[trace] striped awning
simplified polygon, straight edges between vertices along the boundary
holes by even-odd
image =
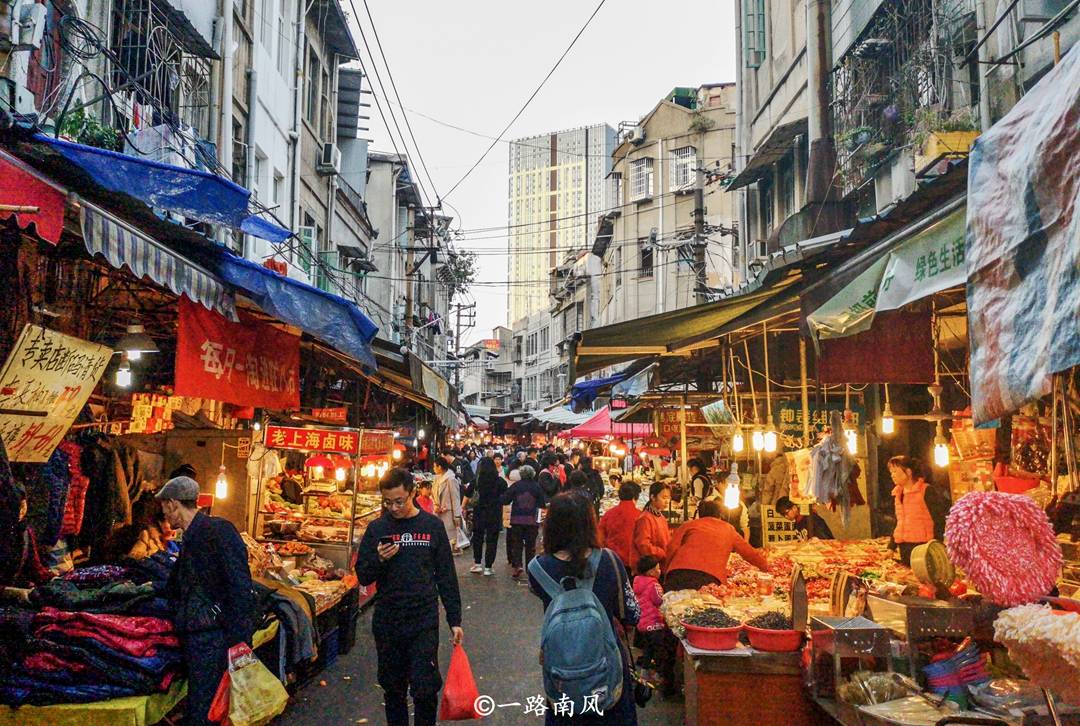
[[[92,255],[101,254],[116,268],[127,267],[138,277],[147,277],[178,295],[185,294],[192,300],[234,321],[238,321],[234,295],[219,279],[180,255],[92,204],[83,202],[81,221],[84,241],[87,249]]]

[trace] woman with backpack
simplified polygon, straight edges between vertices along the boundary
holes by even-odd
[[[507,489],[507,483],[499,474],[492,459],[485,457],[478,464],[475,481],[466,485],[462,507],[467,507],[471,502],[473,509],[473,533],[472,537],[474,565],[469,571],[491,577],[494,573],[492,568],[495,560],[499,536],[502,529],[502,506],[501,497]]]
[[[507,542],[508,557],[513,579],[520,579],[524,571],[524,567],[534,558],[536,541],[539,530],[540,510],[545,506],[547,499],[536,477],[533,468],[525,465],[510,473],[512,483],[502,496],[502,505],[511,505],[510,526]],[[513,481],[516,474],[519,478]],[[524,560],[521,554],[524,549]]]
[[[589,498],[580,492],[561,493],[550,502],[544,526],[544,552],[529,564],[530,589],[544,603],[545,613],[542,647],[544,685],[549,704],[545,726],[588,726],[601,725],[636,726],[637,718],[628,652],[621,628],[634,628],[641,614],[624,566],[612,551],[599,547],[596,516]]]

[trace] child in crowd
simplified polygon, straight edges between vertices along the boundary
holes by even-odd
[[[657,558],[647,554],[639,560],[637,567],[637,575],[634,579],[633,588],[641,613],[637,627],[638,633],[637,642],[644,652],[638,664],[646,672],[642,674],[649,682],[657,682],[655,672],[659,667],[663,651],[663,637],[666,626],[659,609],[662,600],[663,590],[659,582],[660,564]]]
[[[417,488],[416,501],[417,506],[429,514],[434,514],[434,502],[432,496],[432,482],[425,480],[421,480],[418,484]]]

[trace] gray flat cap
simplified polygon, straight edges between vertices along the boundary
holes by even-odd
[[[192,478],[185,476],[180,476],[173,478],[166,482],[162,488],[155,494],[155,499],[162,500],[196,501],[200,493],[200,488],[198,483]]]

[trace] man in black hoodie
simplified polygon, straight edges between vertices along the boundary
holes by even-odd
[[[358,551],[356,574],[361,585],[377,584],[372,625],[378,660],[378,682],[384,692],[386,715],[388,726],[409,726],[407,696],[413,693],[415,726],[435,726],[439,690],[443,684],[437,663],[439,633],[438,602],[442,602],[455,645],[463,641],[461,601],[451,548],[443,522],[417,507],[413,498],[414,480],[406,470],[396,468],[389,471],[379,484],[384,514],[367,528]]]

